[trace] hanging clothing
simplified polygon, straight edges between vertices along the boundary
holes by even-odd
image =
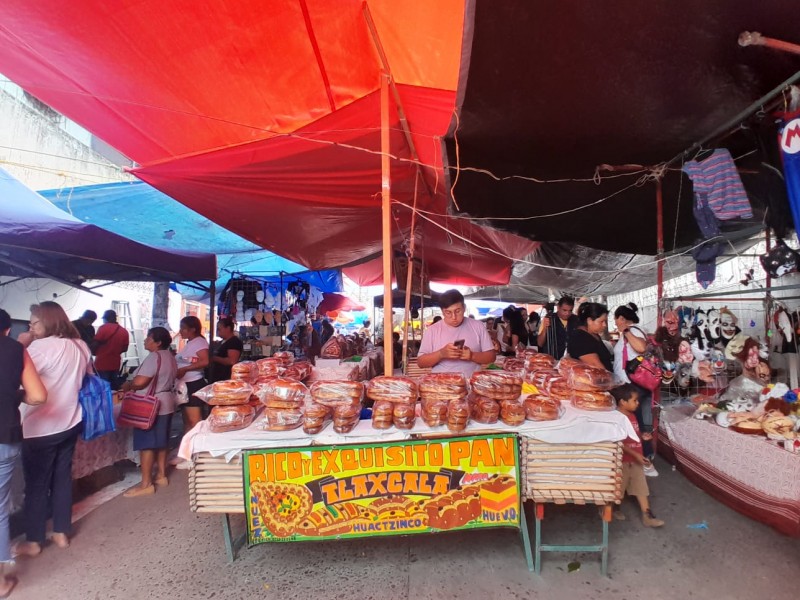
[[[784,125],[781,131],[780,144],[783,159],[784,173],[791,211],[794,219],[795,229],[800,237],[800,121],[800,117],[791,119],[787,116],[784,121]]]
[[[738,172],[729,151],[724,148],[718,148],[712,152],[711,156],[702,161],[689,161],[684,164],[683,170],[692,181],[695,194],[708,193],[708,206],[719,220],[729,220],[737,218],[752,218],[753,214],[747,194],[743,186]]]

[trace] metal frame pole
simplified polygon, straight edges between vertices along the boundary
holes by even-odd
[[[392,321],[388,316],[393,314],[391,310],[387,311],[387,301],[392,307],[392,295],[391,291],[392,277],[391,211],[391,185],[390,162],[389,99],[389,75],[384,72],[381,76],[381,89],[380,93],[381,109],[381,161],[382,227],[383,273],[384,297],[384,374],[389,376],[393,375],[392,328]]]

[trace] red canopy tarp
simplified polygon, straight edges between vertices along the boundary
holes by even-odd
[[[359,0],[242,0],[234,4],[223,0],[166,0],[122,1],[111,6],[100,0],[76,0],[66,5],[55,0],[8,0],[0,5],[0,72],[142,165],[134,174],[193,209],[255,243],[315,270],[371,260],[380,254],[380,112],[377,92],[382,68]],[[411,206],[417,187],[418,207],[443,216],[447,211],[450,182],[442,166],[442,139],[453,119],[464,35],[464,2],[454,0],[438,2],[371,0],[368,5],[406,113],[424,181],[419,181],[396,111],[392,116],[392,196]],[[426,264],[432,280],[478,285],[507,282],[512,260],[528,254],[536,244],[509,234],[496,235],[482,227],[440,216],[440,224],[457,226],[458,236],[489,245],[484,250],[417,219]],[[395,203],[393,241],[397,249],[408,238],[411,211]]]

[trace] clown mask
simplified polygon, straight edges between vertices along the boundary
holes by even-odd
[[[665,361],[662,364],[662,383],[667,384],[671,384],[675,376],[675,362]]]
[[[711,353],[711,364],[713,373],[717,374],[721,374],[725,371],[726,365],[724,354],[721,350],[715,349]]]
[[[720,311],[719,325],[721,338],[725,340],[729,340],[736,334],[737,326],[737,321],[735,316],[729,311],[725,309]]]

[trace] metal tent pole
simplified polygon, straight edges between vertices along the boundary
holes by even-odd
[[[389,75],[384,72],[381,76],[381,90],[380,94],[381,108],[381,165],[382,179],[381,183],[382,201],[382,226],[384,305],[384,374],[389,376],[393,374],[392,331],[392,320],[386,317],[393,312],[387,310],[387,301],[392,306],[391,284],[392,280],[391,263],[392,256],[391,235],[391,183],[389,154],[390,150],[389,113]]]

